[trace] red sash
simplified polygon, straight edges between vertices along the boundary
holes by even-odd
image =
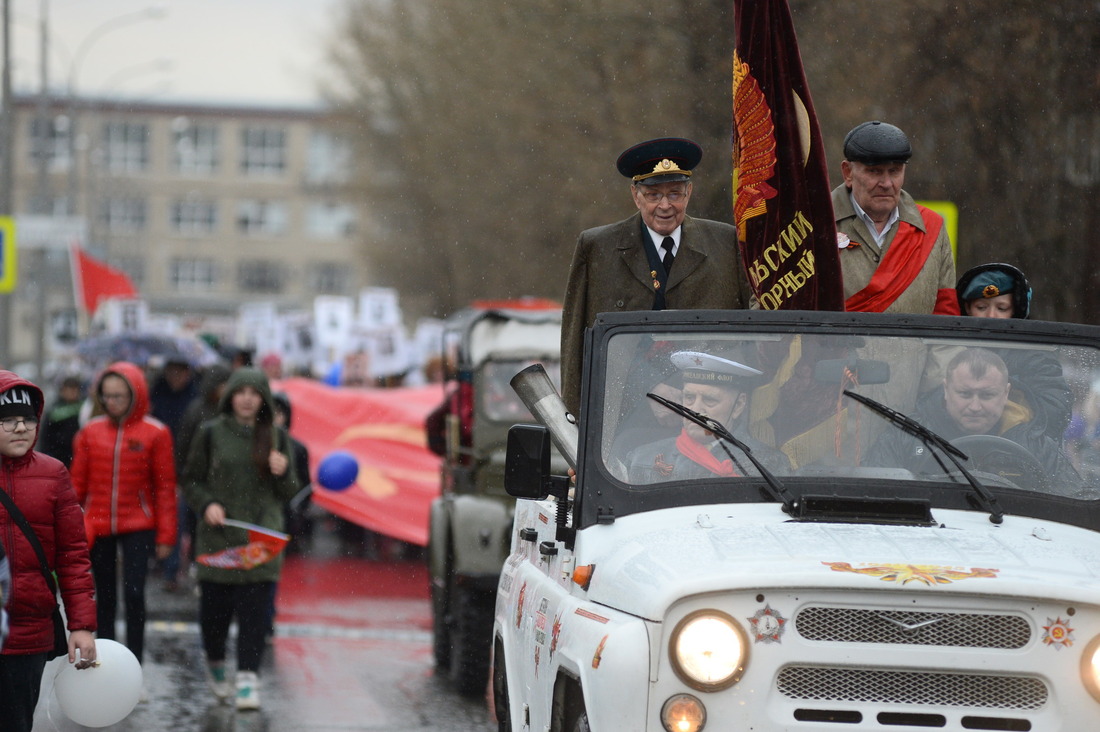
[[[682,430],[676,441],[676,447],[681,454],[715,474],[725,476],[735,476],[732,460],[719,461],[712,453],[689,436],[686,430]]]
[[[898,231],[866,287],[846,300],[845,309],[850,312],[884,312],[914,281],[924,266],[942,229],[943,219],[930,209],[917,205],[925,226],[925,233],[906,221],[900,221]],[[942,293],[938,290],[935,312],[941,312]]]

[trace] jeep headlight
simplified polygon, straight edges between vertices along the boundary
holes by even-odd
[[[739,624],[729,615],[716,610],[701,610],[688,615],[677,624],[670,638],[669,653],[673,669],[679,678],[692,688],[709,692],[721,690],[735,684],[742,674],[747,661],[748,651],[747,637]]]
[[[1100,703],[1100,635],[1087,645],[1082,656],[1081,665],[1081,672],[1083,683],[1094,698]]]

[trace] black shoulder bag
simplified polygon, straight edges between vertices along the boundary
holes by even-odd
[[[65,625],[60,611],[60,607],[56,602],[58,591],[57,585],[53,574],[49,567],[43,547],[24,515],[6,491],[0,488],[0,498],[11,517],[26,536],[28,541],[34,550],[40,563],[40,568],[48,586],[55,598],[55,607],[53,611],[54,638],[54,646],[48,655],[49,660],[68,654],[68,640]]]

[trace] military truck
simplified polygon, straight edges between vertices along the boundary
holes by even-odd
[[[469,694],[483,693],[487,683],[495,592],[503,560],[508,554],[514,502],[503,487],[504,456],[508,429],[515,423],[533,419],[508,383],[523,368],[539,362],[557,379],[560,348],[561,309],[555,303],[522,300],[475,304],[449,318],[444,327],[445,401],[428,419],[429,446],[444,458],[441,471],[441,495],[431,506],[428,557],[431,585],[435,664],[439,674],[447,673],[460,693]]]
[[[550,464],[551,422],[511,428],[505,486],[517,499],[511,552],[501,573],[495,618],[491,701],[501,730],[555,732],[750,730],[1089,730],[1100,716],[1100,485],[1094,475],[1080,473],[1065,433],[1100,395],[1100,327],[1075,324],[965,317],[781,311],[602,313],[587,334],[575,482]]]

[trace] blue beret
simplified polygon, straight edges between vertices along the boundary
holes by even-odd
[[[1015,284],[1015,279],[1009,274],[1002,271],[990,270],[978,274],[970,281],[961,295],[964,302],[983,298],[991,298],[1011,293]]]

